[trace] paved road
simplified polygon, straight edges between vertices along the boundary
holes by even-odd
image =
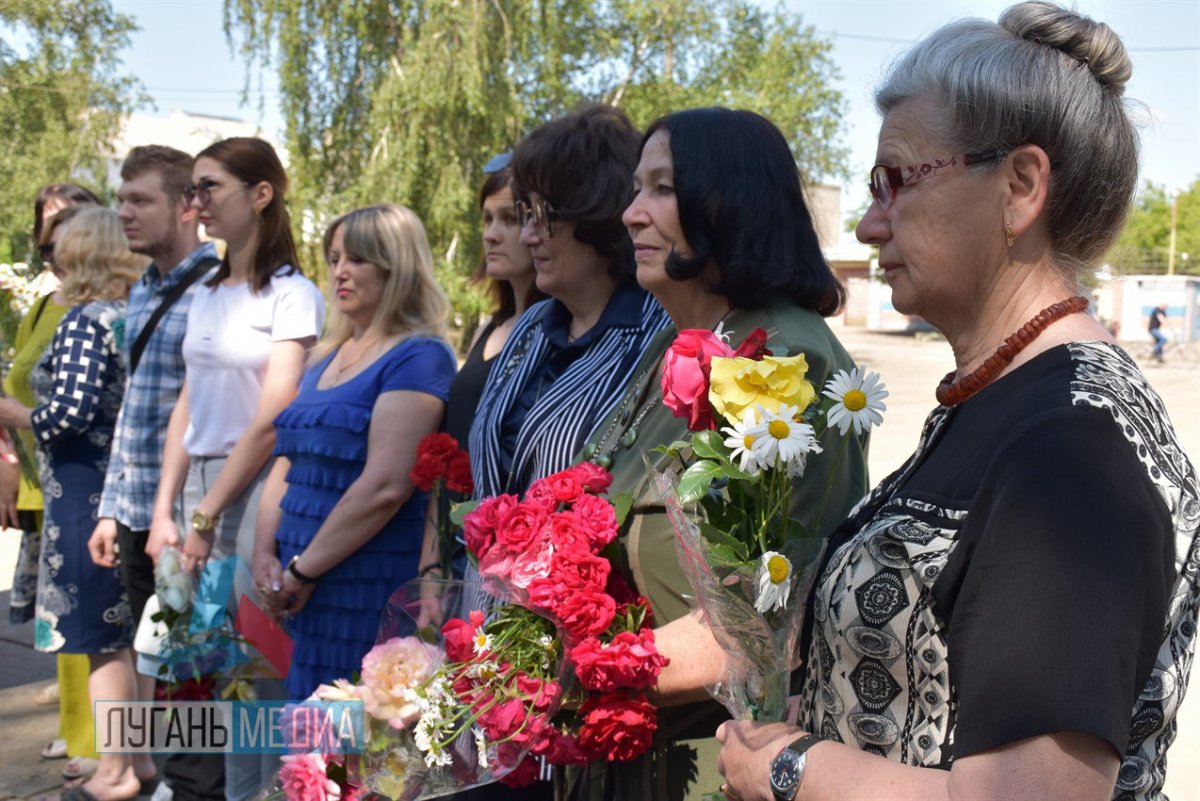
[[[899,466],[916,445],[922,423],[935,404],[933,390],[940,379],[953,365],[950,349],[943,341],[870,333],[857,329],[838,329],[845,344],[859,362],[881,373],[891,392],[884,426],[873,435],[869,463],[872,479],[877,481]],[[55,787],[62,762],[41,761],[37,754],[42,744],[55,735],[56,719],[53,708],[33,706],[32,696],[53,673],[54,659],[31,650],[31,627],[15,628],[0,622],[0,798],[32,796]],[[1200,392],[1200,372],[1168,367],[1147,367],[1147,375],[1162,397],[1185,447],[1195,462],[1200,462],[1200,416],[1195,412]],[[1186,698],[1179,720],[1179,737],[1171,751],[1167,791],[1173,801],[1200,801],[1200,689],[1194,689]],[[0,621],[7,619],[7,592],[16,551],[17,533],[0,531]]]

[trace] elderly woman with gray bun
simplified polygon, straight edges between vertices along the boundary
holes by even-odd
[[[1026,2],[1007,9],[997,24],[971,19],[947,25],[914,47],[897,65],[875,98],[884,118],[870,184],[874,201],[856,230],[860,241],[876,245],[896,309],[930,320],[952,344],[957,368],[944,378],[915,454],[872,492],[834,536],[811,602],[799,726],[728,721],[718,732],[725,796],[746,801],[833,799],[1159,799],[1196,638],[1200,488],[1157,395],[1135,365],[1085,309],[1078,278],[1109,247],[1121,228],[1137,178],[1137,138],[1121,102],[1132,67],[1120,39],[1108,27],[1047,2]]]

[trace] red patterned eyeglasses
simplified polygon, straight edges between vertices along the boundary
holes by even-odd
[[[997,148],[989,151],[963,154],[920,164],[901,167],[878,164],[874,165],[870,173],[869,187],[873,198],[883,209],[889,209],[901,188],[912,185],[939,172],[959,166],[967,166],[1001,160],[1011,151],[1001,148]]]

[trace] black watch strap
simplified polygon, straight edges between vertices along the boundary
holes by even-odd
[[[307,575],[303,573],[297,568],[296,564],[300,558],[298,553],[289,562],[286,568],[288,572],[292,574],[301,584],[312,584],[316,583],[318,579]]]
[[[810,733],[804,735],[786,746],[786,748],[800,755],[804,753],[816,744],[826,739],[814,733]]]

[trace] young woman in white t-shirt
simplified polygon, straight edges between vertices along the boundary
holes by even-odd
[[[240,554],[248,564],[252,554],[257,502],[275,440],[273,421],[296,394],[308,352],[322,331],[325,304],[317,286],[300,274],[284,196],[289,181],[271,145],[257,138],[232,138],[215,143],[197,155],[188,194],[208,235],[226,241],[226,256],[215,274],[198,289],[191,303],[183,349],[186,380],[169,424],[147,550],[156,560],[164,547],[180,542],[176,516],[182,491],[182,512],[188,531],[183,547],[183,564],[188,569],[202,568],[209,557],[220,558]],[[248,770],[256,760],[248,757],[226,761],[226,796],[229,801],[253,797],[272,776],[271,760],[263,760],[262,770]]]

